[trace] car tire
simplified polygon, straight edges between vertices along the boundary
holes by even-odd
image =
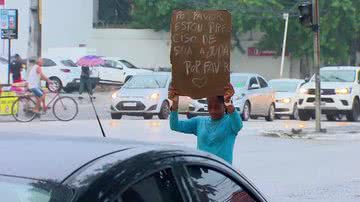
[[[164,101],[161,106],[160,112],[158,116],[160,120],[161,119],[163,120],[168,119],[170,112],[170,107],[168,102],[166,101]]]
[[[353,122],[354,122],[358,121],[359,117],[360,106],[359,99],[355,99],[353,103],[353,105],[352,110],[347,113],[346,116],[347,120]]]
[[[309,121],[312,117],[312,115],[306,111],[304,110],[298,110],[299,115],[299,119],[302,121]]]
[[[268,122],[274,121],[275,117],[275,106],[276,105],[272,104],[269,109],[268,111],[268,115],[265,117],[266,121],[270,121]]]
[[[75,91],[75,89],[71,87],[67,87],[62,89],[66,92],[64,93],[71,93]]]
[[[252,115],[251,117],[250,115],[250,119],[252,119],[256,120],[260,117]]]
[[[248,121],[250,118],[251,110],[250,103],[247,101],[244,106],[242,114],[241,114],[243,122],[244,121]]]
[[[154,117],[153,116],[152,114],[147,114],[143,115],[143,118],[146,120],[150,120]]]
[[[56,89],[57,92],[59,92],[63,89],[63,85],[61,81],[58,77],[50,77],[49,79],[55,84],[57,88]],[[45,85],[48,87],[48,84]]]
[[[290,117],[291,120],[298,120],[299,118],[299,111],[297,107],[297,104],[295,104],[293,108],[293,113]]]
[[[328,121],[336,121],[337,120],[337,116],[336,115],[328,114],[327,113],[326,117]]]
[[[111,113],[111,118],[113,119],[117,119],[118,120],[122,118],[122,114],[116,113]]]

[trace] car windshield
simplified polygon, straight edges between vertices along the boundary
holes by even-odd
[[[244,88],[246,85],[249,77],[245,76],[232,76],[230,77],[231,83],[235,88]]]
[[[297,82],[285,81],[270,81],[269,83],[272,88],[273,89],[277,92],[296,92],[297,88],[298,88],[298,84]]]
[[[128,81],[124,86],[123,88],[128,89],[148,89],[165,88],[169,77],[168,75],[137,75],[139,76],[135,76]]]
[[[44,183],[38,181],[22,180],[15,180],[7,178],[0,178],[0,191],[1,201],[12,202],[49,202],[51,197],[51,188],[44,186],[43,187]]]
[[[129,62],[125,60],[120,60],[120,62],[121,62],[125,65],[126,65],[127,68],[134,69],[139,69],[139,68]]]
[[[354,82],[356,78],[356,72],[353,70],[322,70],[320,73],[322,83],[323,82]],[[314,81],[314,77],[312,80]]]

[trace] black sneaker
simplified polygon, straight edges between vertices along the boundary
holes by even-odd
[[[81,96],[79,96],[78,99],[80,100],[85,99]]]

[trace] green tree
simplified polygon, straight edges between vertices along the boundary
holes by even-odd
[[[172,11],[180,9],[224,9],[228,10],[232,13],[233,23],[233,35],[235,46],[244,51],[241,46],[240,34],[250,31],[258,31],[266,33],[258,45],[259,48],[264,49],[276,50],[280,53],[282,45],[284,26],[283,13],[288,12],[291,14],[289,24],[287,50],[293,57],[300,58],[312,58],[313,54],[313,35],[312,31],[301,26],[298,20],[298,12],[297,7],[299,1],[293,0],[220,0],[169,0],[165,1],[151,0],[134,0],[134,8],[132,14],[134,20],[132,26],[136,28],[150,28],[156,30],[169,30]],[[323,64],[354,64],[356,60],[356,52],[360,50],[360,1],[348,0],[329,0],[325,1],[320,1],[321,17],[321,38],[322,60]]]

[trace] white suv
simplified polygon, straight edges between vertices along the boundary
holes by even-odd
[[[360,97],[360,67],[342,66],[338,66],[336,67],[325,67],[320,69],[321,85],[321,105],[322,113],[325,114],[329,121],[335,121],[339,117],[345,115],[348,121],[357,121],[359,117],[360,105],[359,99]],[[315,78],[313,77],[310,82],[306,83],[300,90],[298,106],[299,112],[299,118],[304,121],[306,121],[315,116]]]

